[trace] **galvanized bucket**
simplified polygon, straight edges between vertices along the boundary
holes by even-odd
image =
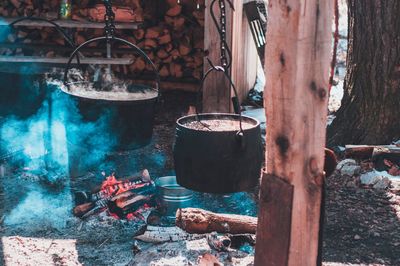
[[[177,209],[182,208],[190,207],[192,202],[193,196],[193,192],[177,184],[176,176],[167,176],[158,178],[155,182],[159,199],[165,210],[165,214],[168,218],[175,219],[175,216]]]

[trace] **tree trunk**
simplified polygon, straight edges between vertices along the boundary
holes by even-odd
[[[400,0],[371,0],[367,1],[349,0],[349,25],[347,69],[344,85],[345,91],[341,106],[336,114],[336,118],[328,128],[328,146],[351,144],[386,144],[400,137],[400,125],[398,116],[400,111]]]

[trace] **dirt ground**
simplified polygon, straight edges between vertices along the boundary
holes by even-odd
[[[327,191],[325,203],[326,209],[326,222],[324,230],[323,255],[323,259],[326,265],[336,265],[331,262],[344,264],[365,265],[400,265],[400,182],[393,182],[393,187],[386,191],[362,188],[358,187],[354,184],[354,178],[343,176],[336,174],[327,179]]]

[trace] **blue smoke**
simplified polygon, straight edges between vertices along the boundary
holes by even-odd
[[[44,158],[46,166],[59,172],[63,172],[67,173],[70,166],[69,159],[73,156],[78,157],[82,167],[92,167],[97,164],[100,164],[106,152],[111,150],[115,147],[117,140],[113,134],[109,126],[110,122],[110,114],[106,112],[101,115],[99,119],[89,122],[85,121],[80,114],[75,102],[58,87],[59,83],[47,84],[47,96],[43,99],[34,95],[20,96],[23,103],[23,97],[31,97],[38,101],[42,101],[37,111],[32,115],[27,117],[21,116],[11,115],[5,118],[0,126],[0,131],[1,141],[5,150],[22,150],[24,157],[24,166],[32,168],[38,167],[35,159]],[[82,148],[85,152],[81,154],[75,149],[70,148],[74,146]],[[86,152],[88,156],[79,159],[79,156],[84,156]],[[35,165],[32,164],[35,160]]]

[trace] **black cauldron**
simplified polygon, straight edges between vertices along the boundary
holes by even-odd
[[[230,193],[249,190],[257,185],[261,172],[262,158],[262,144],[260,124],[256,119],[238,114],[204,113],[182,117],[176,121],[176,137],[174,145],[174,154],[175,170],[178,184],[192,190],[210,193]],[[226,121],[234,121],[239,126],[235,129],[231,128],[227,128],[224,130],[201,129],[188,125],[194,123],[198,123],[206,125],[209,120]],[[229,76],[222,67],[216,67],[214,66],[205,73],[199,91],[201,91],[205,78],[213,71],[223,72],[225,76],[230,82],[237,98],[237,91],[232,81]]]
[[[91,96],[69,90],[69,86],[66,79],[71,66],[72,59],[77,56],[80,49],[94,42],[108,41],[108,37],[98,37],[89,40],[77,47],[71,55],[65,71],[64,82],[67,86],[62,90],[65,97],[68,97],[74,104],[83,124],[88,123],[95,122],[106,118],[107,130],[117,142],[112,145],[112,149],[108,148],[102,150],[102,145],[95,146],[93,151],[93,143],[89,144],[93,138],[90,134],[86,134],[84,131],[80,132],[79,128],[72,129],[66,128],[67,137],[70,169],[70,176],[78,176],[91,167],[85,162],[81,163],[83,156],[95,157],[93,155],[95,152],[99,158],[113,157],[118,153],[140,148],[150,143],[152,138],[156,104],[159,97],[159,89],[160,79],[155,65],[143,51],[135,45],[125,40],[116,37],[112,39],[112,43],[121,43],[132,48],[149,63],[155,74],[155,87],[151,87],[146,85],[129,85],[128,92],[136,93],[145,92],[153,92],[149,94],[143,94],[143,97],[123,98],[114,99],[102,97]],[[109,147],[108,142],[105,146]],[[101,131],[96,134],[102,134]]]
[[[211,113],[209,114],[203,114],[186,116],[181,118],[177,121],[176,138],[174,148],[174,153],[175,169],[178,183],[187,188],[198,191],[212,193],[229,193],[248,190],[256,186],[259,178],[262,161],[262,146],[260,132],[260,123],[256,120],[246,116],[242,116],[242,121],[252,126],[243,130],[242,135],[238,135],[238,130],[220,131],[214,131],[198,130],[185,126],[188,123],[199,120],[205,122],[208,120],[234,120],[239,121],[239,115],[233,114],[223,114]]]
[[[110,100],[85,97],[71,93],[65,90],[61,90],[67,95],[77,108],[79,114],[83,123],[95,122],[106,116],[107,128],[113,135],[118,140],[113,149],[115,151],[120,151],[136,149],[148,145],[151,141],[152,137],[154,120],[156,103],[158,98],[158,93],[154,94],[150,97],[136,100]],[[82,135],[73,139],[80,139],[79,143],[84,143],[84,139],[90,139],[93,137]],[[153,89],[144,85],[135,85],[135,88],[139,87],[144,91]],[[74,134],[79,134],[79,129]],[[97,149],[101,149],[100,145]]]

